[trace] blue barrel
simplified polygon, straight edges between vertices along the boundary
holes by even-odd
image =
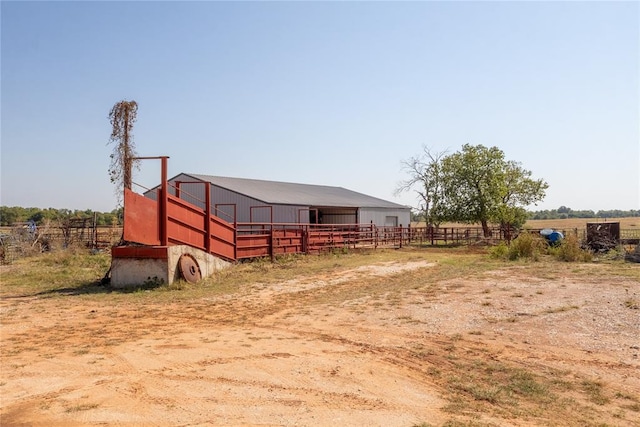
[[[551,234],[555,231],[554,230],[549,228],[545,228],[545,229],[540,230],[540,235],[541,235],[546,238]]]
[[[545,236],[549,242],[549,243],[554,244],[558,244],[562,241],[564,237],[562,233],[558,231],[554,231],[547,236]]]

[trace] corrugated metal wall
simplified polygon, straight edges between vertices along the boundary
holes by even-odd
[[[229,222],[233,222],[234,208],[230,204],[236,204],[236,222],[264,222],[287,223],[298,223],[299,219],[303,223],[308,223],[309,215],[305,210],[299,215],[300,209],[307,209],[307,206],[273,205],[272,209],[257,206],[268,206],[263,202],[246,196],[211,184],[211,204],[213,209],[218,205],[226,205],[217,207],[217,212],[211,212]],[[194,181],[191,177],[182,174],[171,180],[170,193],[175,194],[173,187],[176,181],[184,181],[180,185],[181,198],[188,202],[204,209],[205,191],[205,185],[197,183],[183,183],[187,181]]]
[[[263,202],[211,184],[211,198],[212,210],[216,204],[236,204],[237,222],[249,222],[251,218],[253,222],[298,223],[298,221],[305,223],[309,222],[308,206],[273,205],[273,219],[269,208],[254,208],[258,206],[266,206]],[[368,208],[352,208],[315,207],[321,213],[322,223],[327,224],[351,224],[355,223],[368,224],[372,222],[378,226],[392,225],[388,222],[397,216],[397,225],[408,226],[410,222],[410,209]],[[182,181],[180,188],[181,193],[180,197],[186,201],[204,209],[205,192],[205,185],[197,183],[183,183],[187,181],[193,181],[192,177],[182,174],[170,181],[170,193],[175,194],[175,181]],[[212,213],[229,222],[233,222],[233,206],[218,206],[218,211]],[[149,192],[146,196],[156,200],[155,192]],[[254,206],[252,216],[249,209]]]
[[[359,223],[366,224],[373,222],[375,225],[379,226],[392,225],[387,223],[387,217],[397,217],[397,225],[400,226],[407,227],[410,223],[410,209],[398,209],[376,208],[359,208]]]

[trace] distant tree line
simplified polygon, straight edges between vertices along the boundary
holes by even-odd
[[[71,219],[95,219],[98,226],[113,226],[122,225],[123,208],[115,209],[110,212],[101,212],[89,210],[75,210],[50,208],[44,209],[32,207],[27,208],[17,207],[0,206],[0,226],[12,226],[18,223],[33,221],[38,225],[42,225],[47,221],[63,221]],[[600,210],[596,211],[590,210],[575,210],[562,206],[557,209],[533,211],[527,211],[527,219],[555,219],[578,218],[613,218],[640,217],[640,210]],[[424,221],[424,212],[413,211],[411,216],[413,222]]]
[[[557,209],[548,210],[532,211],[528,211],[528,218],[537,220],[540,219],[555,219],[578,218],[615,218],[636,217],[640,217],[640,210],[621,210],[617,209],[613,210],[599,210],[595,212],[592,210],[573,210],[565,206],[562,206]]]
[[[596,211],[590,210],[574,210],[564,206],[557,209],[533,211],[527,211],[527,215],[528,219],[536,220],[553,219],[582,218],[617,218],[640,217],[640,210],[621,210],[617,209],[611,210],[600,210]],[[424,221],[424,215],[422,212],[412,211],[411,217],[414,222]]]
[[[122,208],[116,209],[109,212],[97,212],[90,209],[84,210],[59,209],[51,208],[44,209],[32,207],[27,208],[21,207],[16,207],[0,206],[0,226],[12,226],[21,223],[33,221],[38,225],[42,225],[47,221],[66,221],[70,219],[89,219],[92,225],[94,218],[98,226],[111,226],[122,225]]]

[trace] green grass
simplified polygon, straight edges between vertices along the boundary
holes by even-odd
[[[17,260],[2,273],[2,285],[1,294],[11,294],[22,293],[31,295],[38,294],[42,295],[68,292],[81,293],[105,292],[101,286],[100,281],[110,266],[110,255],[102,253],[93,255],[88,250],[69,250],[49,253]]]

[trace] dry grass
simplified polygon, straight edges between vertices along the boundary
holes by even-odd
[[[581,218],[555,219],[543,220],[528,220],[525,225],[525,228],[539,229],[546,228],[550,228],[564,230],[571,230],[576,228],[581,229],[586,229],[586,223],[611,222],[620,222],[621,229],[629,229],[640,228],[640,217],[630,217],[628,218],[606,218],[606,222],[604,218],[589,218],[591,219]]]
[[[84,307],[75,321],[72,316],[38,329],[36,340],[45,346],[38,350],[27,346],[27,336],[18,334],[7,340],[2,356],[24,360],[23,354],[46,350],[55,357],[66,353],[79,360],[89,355],[109,354],[120,346],[166,328],[168,336],[178,336],[183,328],[211,334],[197,337],[200,346],[217,341],[215,331],[227,323],[243,331],[247,342],[238,341],[239,352],[262,344],[271,345],[278,327],[291,330],[288,316],[295,316],[295,329],[304,330],[305,323],[327,317],[328,328],[307,328],[306,340],[319,345],[336,344],[342,359],[356,353],[361,360],[384,361],[386,368],[396,366],[408,375],[433,386],[444,401],[445,426],[542,425],[595,426],[618,420],[620,425],[640,425],[633,422],[640,410],[640,398],[636,393],[623,390],[619,384],[589,377],[577,371],[561,371],[545,364],[544,359],[509,357],[505,349],[516,344],[505,337],[502,345],[491,345],[500,336],[481,328],[453,334],[428,334],[419,313],[418,302],[444,304],[445,299],[468,292],[469,298],[479,297],[477,306],[490,309],[491,303],[482,303],[481,298],[491,297],[499,308],[499,295],[528,303],[533,295],[540,296],[555,291],[555,286],[536,291],[531,284],[560,283],[568,278],[617,282],[630,279],[640,282],[640,269],[633,265],[610,261],[587,264],[568,264],[546,257],[537,263],[509,263],[489,258],[486,249],[402,249],[303,257],[293,256],[280,258],[274,263],[264,260],[243,263],[221,272],[197,285],[164,286],[140,292],[111,292],[96,284],[108,266],[109,256],[83,253],[51,254],[17,263],[3,272],[1,296],[6,298],[7,309],[0,320],[17,322],[14,309],[9,305],[16,295],[48,295],[47,300],[33,299],[30,310],[57,308],[62,314],[67,306]],[[277,285],[290,280],[328,281],[350,271],[350,280],[328,286],[272,295],[269,299],[255,299],[263,285]],[[378,277],[352,274],[361,266],[394,262],[427,261],[435,266]],[[407,338],[401,342],[366,341],[366,332],[375,331],[375,316],[386,316],[400,324],[399,335],[407,331]],[[530,312],[529,318],[552,317],[559,323],[562,314],[568,316],[585,311],[582,301],[563,300],[548,308]],[[620,285],[620,303],[627,309],[638,310],[638,298],[632,283]],[[64,409],[67,416],[104,408],[93,402],[82,402]],[[341,311],[351,310],[347,325],[336,320]],[[349,338],[349,329],[363,330],[357,338]],[[74,346],[69,344],[85,336],[92,338]],[[340,378],[340,371],[333,367],[331,376]],[[104,319],[112,320],[111,329],[105,329]],[[515,322],[515,317],[503,318],[502,322]],[[359,314],[370,319],[358,320]],[[118,327],[125,318],[126,326]],[[99,315],[103,321],[93,321]]]
[[[640,228],[640,217],[629,217],[627,218],[577,218],[559,219],[537,220],[529,220],[525,223],[524,228],[535,229],[551,228],[561,230],[586,229],[586,223],[609,222],[620,222],[621,229],[631,229]],[[480,224],[452,223],[445,223],[440,226],[443,227],[480,227]],[[418,227],[426,225],[423,223],[412,223],[412,227],[418,226]]]
[[[109,268],[110,262],[110,255],[105,253],[92,254],[88,249],[73,249],[42,254],[32,257],[20,259],[10,265],[0,266],[0,273],[2,277],[2,287],[0,291],[0,297],[8,293],[13,295],[18,294],[26,295],[63,293],[67,291],[78,293],[88,293],[99,291],[101,279]]]

